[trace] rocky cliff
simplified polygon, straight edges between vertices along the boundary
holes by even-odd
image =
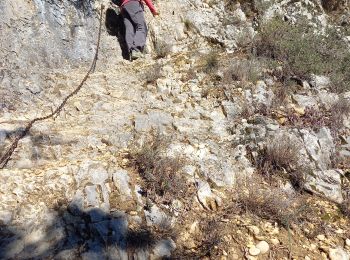
[[[96,68],[82,88],[55,118],[37,123],[20,142],[6,167],[0,170],[0,259],[329,259],[350,259],[350,56],[349,3],[345,1],[275,1],[163,0],[155,3],[162,15],[154,19],[147,11],[148,39],[145,58],[133,62],[127,61],[124,47],[122,22],[118,10],[106,1],[2,0],[0,7],[0,156],[4,153],[29,120],[52,112],[67,95],[77,87],[86,73],[95,53],[101,4],[105,4],[100,52]]]

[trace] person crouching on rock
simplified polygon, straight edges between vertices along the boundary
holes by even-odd
[[[144,7],[143,3],[144,1],[154,16],[159,14],[155,8],[151,0],[121,0],[121,13],[124,21],[125,29],[125,40],[129,51],[130,59],[135,60],[143,57],[143,50],[146,43],[147,31],[147,26],[145,21],[144,12]]]

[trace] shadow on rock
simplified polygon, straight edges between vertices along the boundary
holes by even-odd
[[[108,8],[106,12],[105,26],[109,35],[117,37],[122,53],[123,58],[128,60],[129,58],[129,54],[124,35],[125,35],[125,28],[122,15],[111,8]]]
[[[96,208],[87,210],[83,210],[73,204],[69,206],[56,208],[45,215],[45,219],[39,225],[35,224],[26,223],[26,228],[20,228],[11,223],[6,225],[0,225],[0,259],[149,259],[151,253],[160,258],[168,256],[174,248],[172,240],[166,239],[161,239],[151,231],[143,228],[134,230],[128,229],[128,220],[127,216],[124,212],[118,211],[106,214],[101,210]]]

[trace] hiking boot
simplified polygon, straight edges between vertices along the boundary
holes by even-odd
[[[131,50],[130,56],[131,60],[135,60],[141,58],[145,57],[144,56],[142,52],[138,50]]]

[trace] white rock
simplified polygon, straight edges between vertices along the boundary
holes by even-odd
[[[317,235],[317,239],[321,241],[324,241],[325,239],[325,235],[321,234],[319,235]]]
[[[316,108],[318,107],[318,103],[316,98],[312,96],[296,94],[295,93],[292,97],[295,102],[301,107],[304,108],[308,107],[312,107]]]
[[[257,248],[260,250],[261,254],[264,254],[268,252],[270,248],[268,243],[265,241],[261,241],[256,245],[256,249]]]
[[[348,237],[345,242],[347,246],[350,246],[350,239]]]
[[[330,79],[328,77],[324,76],[312,75],[311,78],[311,82],[310,82],[313,87],[320,90],[321,89],[327,88],[330,84]]]
[[[153,250],[153,253],[155,257],[155,259],[160,259],[164,257],[170,257],[173,250],[176,249],[176,245],[174,241],[171,239],[162,239],[164,240],[160,240],[155,246]]]
[[[329,252],[329,258],[332,260],[348,260],[350,259],[349,255],[343,248],[339,247],[338,247],[334,249],[330,249]]]
[[[256,226],[249,226],[248,228],[250,232],[254,234],[254,235],[258,235],[260,233],[260,229]]]
[[[276,246],[280,244],[280,242],[277,238],[273,238],[270,240],[272,244]]]
[[[96,190],[96,185],[89,185],[85,187],[86,198],[86,202],[88,206],[94,206],[98,207],[99,205],[99,200],[98,198],[99,196]]]
[[[309,175],[307,176],[306,181],[305,188],[310,191],[325,197],[333,201],[338,203],[342,203],[343,199],[341,185],[341,177],[344,173],[340,170],[327,170],[323,171],[314,171]]]
[[[192,176],[194,176],[196,169],[196,167],[192,165],[187,165],[182,168],[182,169],[185,174]]]
[[[95,169],[90,169],[89,173],[90,173],[92,183],[95,184],[101,184],[105,182],[108,178],[108,174],[106,170],[102,167],[99,167]]]
[[[259,248],[258,250],[258,248],[254,246],[249,249],[249,254],[253,256],[256,256],[260,254],[261,252]]]
[[[148,226],[157,225],[171,225],[171,219],[160,209],[155,205],[153,205],[149,211],[145,210],[144,211],[145,216],[146,220]]]
[[[8,211],[0,211],[0,224],[6,225],[10,223],[12,219],[12,212]]]
[[[237,20],[241,22],[245,22],[247,19],[245,13],[240,9],[242,8],[238,8],[234,11],[233,16],[235,16]]]
[[[211,189],[209,185],[206,181],[198,180],[196,184],[197,186],[198,191],[197,193],[199,201],[204,208],[208,210],[214,210],[214,208],[211,208],[212,204],[211,205],[212,202],[216,204],[216,205],[214,206],[219,205],[220,199],[218,196],[213,193],[212,193]]]
[[[132,197],[132,192],[129,186],[130,179],[127,171],[122,169],[115,172],[112,175],[112,176],[114,184],[118,190],[118,192],[127,197]]]

